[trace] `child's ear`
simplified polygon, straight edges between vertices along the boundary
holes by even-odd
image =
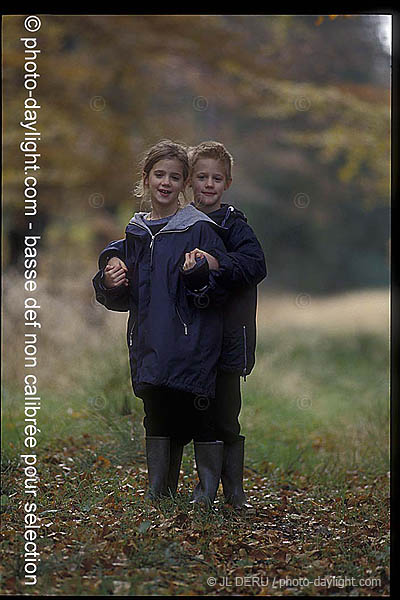
[[[230,186],[232,182],[232,178],[227,178],[225,182],[225,185],[224,190],[227,190]]]
[[[144,171],[143,170],[142,175],[143,186],[146,186],[148,183],[148,174]]]

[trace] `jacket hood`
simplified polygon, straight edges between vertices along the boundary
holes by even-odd
[[[178,231],[186,229],[191,226],[200,221],[205,221],[210,223],[215,227],[216,223],[212,219],[192,205],[190,204],[177,211],[167,223],[162,230],[164,231],[171,230]],[[144,217],[150,213],[147,212],[136,212],[127,226],[126,230],[131,232],[135,225],[145,229],[151,233],[151,231],[145,222]]]

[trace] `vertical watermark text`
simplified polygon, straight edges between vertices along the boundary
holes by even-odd
[[[23,439],[27,453],[21,454],[24,479],[24,490],[27,500],[24,504],[24,554],[24,584],[31,586],[37,584],[37,569],[40,555],[37,545],[37,539],[40,526],[40,520],[37,513],[38,484],[39,480],[36,449],[39,430],[38,416],[41,406],[37,373],[38,357],[38,339],[41,328],[41,323],[38,317],[40,308],[37,285],[38,259],[38,243],[42,236],[35,234],[35,219],[38,214],[38,204],[39,192],[38,179],[41,135],[39,124],[40,106],[37,95],[40,76],[38,65],[41,52],[37,37],[32,35],[41,29],[41,21],[38,16],[30,15],[24,19],[24,27],[29,36],[25,34],[20,39],[24,53],[24,101],[21,110],[23,117],[20,122],[22,137],[19,147],[24,157],[23,170],[23,208],[26,221],[26,234],[24,238],[24,329],[24,371],[23,375],[24,397],[24,420]]]

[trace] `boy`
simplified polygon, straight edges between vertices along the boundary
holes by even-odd
[[[236,508],[242,507],[245,503],[243,484],[244,436],[240,435],[240,427],[238,419],[241,407],[240,377],[249,375],[255,363],[257,286],[267,275],[264,253],[244,214],[233,206],[221,203],[223,194],[231,185],[233,159],[222,143],[209,141],[192,148],[189,153],[191,172],[190,179],[193,192],[195,206],[222,227],[221,236],[227,250],[227,255],[213,249],[213,258],[199,249],[194,249],[188,258],[190,267],[194,256],[204,254],[209,262],[211,268],[218,268],[220,275],[220,283],[232,292],[230,299],[224,308],[224,336],[223,347],[218,366],[216,389],[216,395],[214,403],[218,439],[224,440],[224,455],[221,479],[226,500]]]

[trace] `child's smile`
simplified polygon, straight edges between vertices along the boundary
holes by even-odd
[[[163,189],[159,189],[159,191],[163,196],[167,197],[171,194],[171,190],[167,190],[162,188]]]

